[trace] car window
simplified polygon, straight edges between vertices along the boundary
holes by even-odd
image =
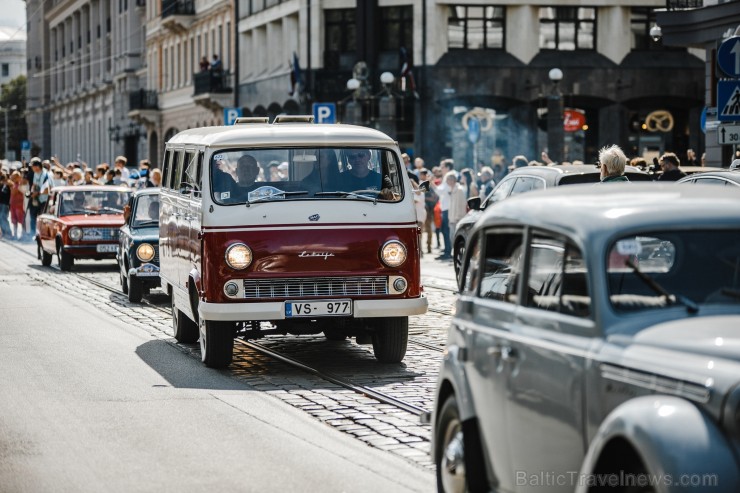
[[[485,206],[487,207],[507,197],[509,194],[517,178],[504,178],[499,184],[491,193],[488,198]]]
[[[197,189],[198,179],[197,173],[198,171],[198,151],[187,151],[184,156],[183,172],[181,181]]]
[[[133,213],[132,227],[136,228],[143,227],[157,227],[159,220],[159,194],[144,194],[137,199]]]
[[[480,243],[479,236],[475,236],[470,242],[470,246],[469,248],[470,254],[464,272],[463,292],[470,295],[474,294],[477,287],[480,273]]]
[[[704,184],[712,185],[716,185],[723,186],[728,185],[726,181],[718,178],[708,177],[701,177],[693,181],[694,184],[699,184],[706,185]]]
[[[162,183],[164,187],[169,187],[170,182],[172,173],[172,168],[171,159],[173,151],[171,149],[165,151],[163,162],[162,172],[163,174],[162,179]]]
[[[730,230],[708,230],[696,229],[689,231],[652,231],[620,238],[609,248],[606,268],[610,300],[613,307],[620,311],[637,311],[663,308],[678,304],[685,304],[684,300],[698,304],[709,303],[740,304],[740,229]]]
[[[529,262],[526,306],[582,317],[588,317],[591,311],[590,307],[591,303],[587,285],[585,264],[579,249],[562,238],[543,233],[534,233],[529,246]]]
[[[511,192],[511,196],[519,194],[538,189],[544,189],[544,181],[538,178],[530,177],[519,177],[513,187]]]
[[[521,231],[504,230],[500,231],[494,230],[487,232],[485,238],[484,254],[480,284],[479,297],[513,303],[517,303],[517,289],[521,268],[523,250],[522,246],[523,236]]]

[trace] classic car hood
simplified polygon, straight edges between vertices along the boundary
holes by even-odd
[[[132,230],[132,239],[136,242],[158,243],[159,239],[159,231],[158,227],[147,227],[145,228],[136,228]]]
[[[740,315],[729,315],[682,319],[659,324],[643,330],[636,334],[632,340],[633,344],[672,349],[687,353],[692,353],[738,361],[740,361]]]
[[[90,215],[83,215],[73,215],[60,217],[60,221],[70,225],[82,227],[94,226],[97,227],[121,227],[124,223],[124,219],[122,214],[112,214]]]

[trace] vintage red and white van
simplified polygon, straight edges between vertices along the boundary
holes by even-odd
[[[360,126],[312,124],[312,117],[278,116],[271,125],[266,118],[241,118],[232,126],[197,128],[180,132],[167,142],[163,165],[160,226],[160,258],[162,286],[172,294],[173,329],[178,342],[200,342],[203,363],[214,368],[230,364],[236,335],[256,338],[269,333],[313,334],[323,332],[328,339],[340,340],[353,335],[359,343],[372,343],[376,358],[382,362],[400,362],[405,355],[408,337],[408,316],[425,312],[428,304],[420,282],[419,237],[411,187],[396,143],[386,134]]]

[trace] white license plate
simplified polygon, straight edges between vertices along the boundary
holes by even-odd
[[[285,302],[285,318],[331,316],[348,316],[352,315],[352,300],[321,300],[319,301],[289,301]]]
[[[100,253],[107,253],[116,252],[118,247],[118,245],[114,244],[98,244],[96,247],[96,251]]]

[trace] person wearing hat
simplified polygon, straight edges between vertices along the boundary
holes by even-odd
[[[662,174],[658,178],[659,181],[677,181],[687,175],[679,168],[680,164],[680,161],[677,155],[673,153],[667,152],[660,157],[659,162],[662,170]]]

